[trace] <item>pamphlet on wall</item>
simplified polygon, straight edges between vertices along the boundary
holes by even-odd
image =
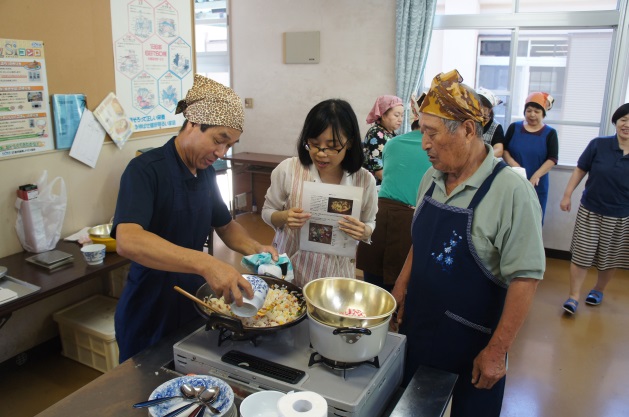
[[[95,168],[105,137],[106,133],[104,129],[94,116],[94,115],[89,109],[85,109],[73,142],[69,155],[93,168]]]
[[[86,97],[82,94],[52,94],[53,121],[55,130],[55,140],[57,149],[69,149],[72,145],[76,133],[84,110],[86,106]]]
[[[118,148],[121,149],[133,132],[133,126],[131,122],[128,118],[125,111],[116,96],[110,92],[94,111],[94,115],[104,128]]]
[[[359,187],[338,185],[310,182],[305,182],[303,186],[302,199],[304,211],[311,213],[311,218],[302,228],[300,234],[300,249],[308,251],[353,257],[356,252],[357,241],[346,234],[339,229],[338,221],[347,215],[357,218],[360,217],[363,190]]]
[[[43,41],[33,40],[21,40],[6,38],[0,38],[0,157],[19,155],[50,150],[54,149],[51,115],[51,110],[48,100],[48,93],[46,63]],[[7,19],[10,14],[4,10],[3,18]]]

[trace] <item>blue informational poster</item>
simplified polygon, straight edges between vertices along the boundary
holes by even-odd
[[[86,106],[86,97],[82,94],[52,94],[52,100],[53,120],[55,131],[55,139],[56,149],[70,149],[77,131],[83,112]]]

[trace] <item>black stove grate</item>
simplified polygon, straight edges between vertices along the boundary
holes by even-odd
[[[321,363],[335,370],[349,370],[354,369],[363,364],[371,365],[376,368],[380,368],[379,360],[378,356],[371,359],[357,362],[342,362],[329,359],[324,357],[317,352],[313,352],[310,357],[308,367],[314,366],[312,365]]]
[[[224,327],[219,327],[218,347],[221,347],[222,343],[229,340],[236,341],[251,341],[254,346],[257,347],[257,338],[258,334],[254,333],[240,333]],[[214,330],[211,327],[208,329],[208,325],[206,325],[206,330]]]
[[[305,372],[294,368],[289,367],[248,354],[235,350],[231,350],[222,356],[222,361],[259,374],[275,379],[292,384],[296,384],[305,376]]]

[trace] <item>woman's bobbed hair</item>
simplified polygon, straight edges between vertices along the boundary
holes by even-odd
[[[617,121],[618,120],[628,114],[629,114],[629,103],[626,103],[622,105],[613,113],[611,121],[615,126]]]
[[[341,164],[342,168],[352,174],[356,172],[361,168],[364,158],[362,147],[360,131],[356,115],[349,103],[340,99],[328,99],[317,104],[310,110],[305,120],[297,145],[297,150],[300,161],[304,166],[309,166],[313,163],[309,152],[305,147],[308,140],[316,138],[324,132],[328,127],[332,128],[334,147],[344,146],[347,151]]]

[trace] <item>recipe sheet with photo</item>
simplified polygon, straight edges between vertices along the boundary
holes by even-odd
[[[340,230],[338,222],[346,215],[359,219],[362,205],[362,188],[353,186],[347,186],[310,182],[305,182],[303,186],[302,201],[304,211],[311,213],[311,218],[300,230],[300,250],[354,257],[356,253],[357,241]]]

